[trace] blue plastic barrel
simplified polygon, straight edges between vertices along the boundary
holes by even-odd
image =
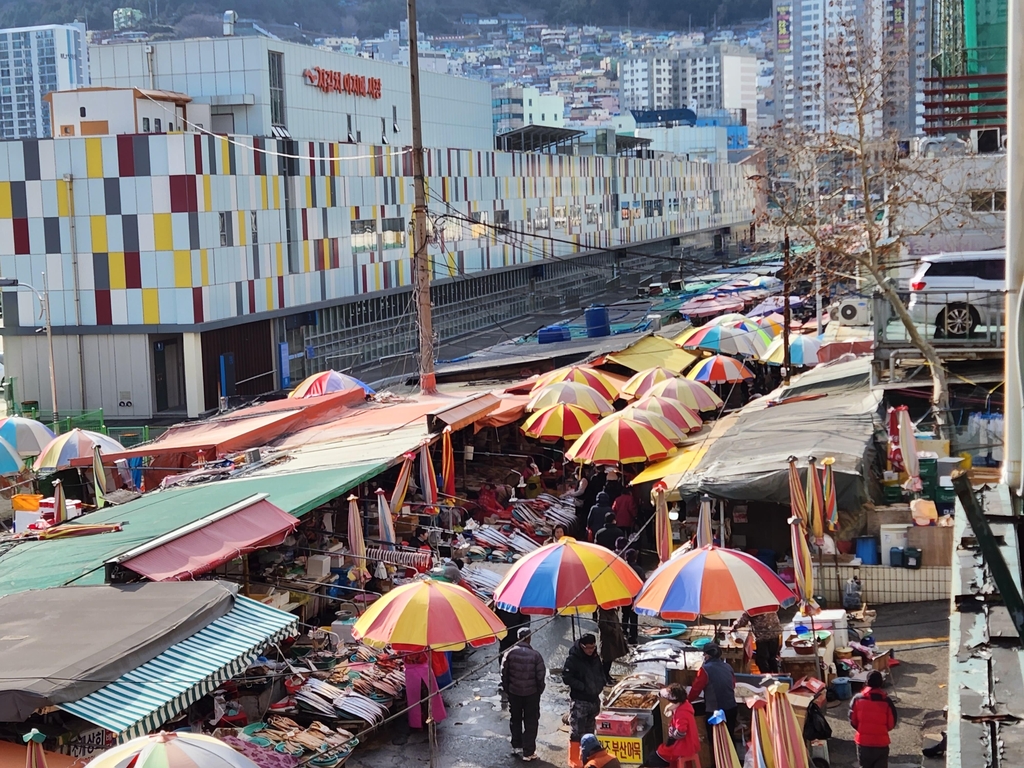
[[[852,688],[850,678],[844,677],[837,677],[832,680],[832,685],[838,699],[841,700],[848,700],[852,698]]]
[[[571,341],[571,331],[568,327],[562,326],[554,325],[541,328],[538,332],[538,344],[546,344],[567,341]]]
[[[874,536],[863,536],[857,537],[856,554],[864,565],[875,565],[879,564],[879,558],[878,543]]]
[[[585,310],[585,319],[587,335],[589,338],[593,338],[609,336],[611,332],[608,308],[603,305],[592,305]]]

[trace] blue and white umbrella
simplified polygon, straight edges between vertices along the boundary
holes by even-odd
[[[806,334],[792,336],[790,340],[790,365],[800,367],[810,367],[819,364],[819,352],[821,343],[817,336]],[[774,365],[782,365],[784,361],[784,353],[783,344],[784,336],[780,334],[774,339],[760,358],[762,362]]]
[[[34,419],[23,417],[12,416],[0,420],[0,437],[15,448],[22,457],[37,456],[54,438],[55,434],[44,424]]]

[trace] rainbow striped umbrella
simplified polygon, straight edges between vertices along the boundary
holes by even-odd
[[[767,693],[767,704],[769,728],[772,733],[771,745],[775,765],[787,768],[810,768],[810,761],[803,735],[787,693],[777,683],[770,686]]]
[[[766,699],[754,698],[747,701],[751,711],[751,726],[749,748],[752,754],[752,768],[776,768],[774,761],[774,754],[772,748],[772,736],[769,728]]]
[[[375,491],[378,499],[378,520],[381,540],[386,543],[385,549],[393,549],[397,541],[392,514],[387,500],[386,493],[383,489],[379,488]]]
[[[795,517],[790,517],[789,521],[791,532],[791,543],[794,559],[794,568],[796,583],[796,591],[801,612],[805,615],[814,615],[819,611],[813,595],[813,575],[812,562],[807,540],[799,520]]]
[[[415,455],[410,452],[403,455],[403,461],[390,501],[390,507],[397,514],[401,514],[401,510],[409,485],[412,473],[412,467],[415,460]]]
[[[674,400],[695,411],[703,412],[716,410],[723,406],[723,401],[716,393],[703,383],[687,378],[675,378],[656,385],[648,392],[648,397],[656,397]]]
[[[801,367],[812,367],[820,363],[819,352],[822,343],[816,336],[808,334],[802,334],[791,337],[790,344],[790,365]],[[760,357],[760,361],[773,365],[784,365],[784,336],[780,335],[775,337],[765,349]]]
[[[807,470],[807,477],[806,490],[808,515],[812,534],[817,542],[823,542],[823,519],[824,500],[820,476],[817,469],[814,457],[810,457]]]
[[[342,391],[361,388],[367,396],[375,394],[373,389],[360,380],[333,370],[329,370],[311,375],[298,384],[289,394],[288,398],[309,398]]]
[[[731,325],[705,325],[689,337],[683,344],[684,348],[709,350],[716,353],[749,357],[758,357],[760,351],[753,341],[751,332],[746,331]]]
[[[749,318],[745,314],[733,312],[724,314],[709,320],[703,327],[729,325],[749,321]]]
[[[808,519],[806,493],[802,482],[799,475],[799,471],[796,465],[797,459],[795,456],[791,456],[787,459],[789,466],[789,488],[792,516],[800,520],[802,528],[806,530]]]
[[[607,417],[607,419],[626,418],[645,424],[664,437],[668,438],[674,445],[680,445],[686,442],[688,430],[681,429],[673,423],[656,411],[643,409],[636,410],[630,406]]]
[[[762,330],[774,338],[782,333],[783,329],[784,317],[776,312],[759,318],[754,321]]]
[[[579,406],[566,403],[558,403],[538,410],[526,419],[520,430],[526,435],[544,442],[556,442],[563,439],[575,440],[599,421],[598,417]]]
[[[86,768],[257,768],[257,764],[225,743],[213,737],[195,733],[162,732],[140,737],[105,751],[88,763]]]
[[[434,470],[428,444],[423,444],[420,448],[420,456],[419,475],[421,491],[425,501],[428,506],[433,506],[437,504],[438,500],[438,490],[436,474]]]
[[[447,504],[454,505],[456,492],[455,483],[455,462],[451,434],[452,430],[451,426],[446,426],[442,434],[442,488],[441,492]]]
[[[826,457],[823,461],[822,473],[823,497],[824,502],[823,515],[830,531],[834,531],[838,525],[838,511],[837,494],[833,466],[836,460],[832,457]]]
[[[545,545],[525,556],[514,565],[493,593],[495,604],[503,610],[537,615],[570,614],[590,614],[598,608],[612,608],[629,605],[643,585],[627,562],[605,547],[564,537],[558,541]]]
[[[573,382],[556,382],[545,386],[533,392],[532,397],[525,409],[529,412],[533,412],[550,405],[565,403],[577,405],[587,412],[597,415],[603,415],[611,413],[614,409],[606,397],[593,387]]]
[[[655,512],[655,529],[656,549],[659,559],[659,563],[664,563],[672,557],[672,535],[666,495],[667,485],[660,480],[653,488]]]
[[[754,378],[754,374],[741,363],[733,358],[722,355],[715,355],[698,362],[686,375],[686,378],[693,381],[718,384],[723,383],[735,383]]]
[[[47,763],[43,746],[46,736],[37,729],[34,728],[22,737],[27,746],[26,763],[26,768],[47,768]]]
[[[646,424],[633,419],[617,417],[603,420],[585,432],[565,453],[566,460],[582,463],[612,465],[645,462],[666,458],[674,448],[672,441]]]
[[[742,768],[728,726],[723,710],[716,710],[707,721],[712,727],[714,762],[716,768]]]
[[[698,431],[703,423],[701,418],[696,411],[678,401],[663,397],[649,395],[633,403],[628,409],[634,412],[646,411],[658,414],[684,432]]]
[[[626,398],[642,398],[652,388],[663,381],[677,378],[677,374],[662,367],[653,367],[634,374],[624,385],[619,396]]]
[[[0,437],[14,447],[22,457],[37,456],[42,450],[55,436],[54,432],[45,425],[35,419],[13,416],[0,420]]]
[[[53,470],[68,467],[73,459],[92,457],[94,446],[99,446],[101,453],[119,453],[125,450],[119,442],[101,433],[76,428],[54,438],[42,450],[32,466],[36,471]]]
[[[751,555],[735,550],[709,545],[686,553],[665,562],[649,577],[634,604],[637,613],[660,617],[666,620],[694,621],[698,616],[734,612],[746,612],[751,615],[773,611],[791,604],[796,600],[793,592],[772,570]]]
[[[401,586],[387,593],[371,605],[352,627],[353,639],[377,647],[391,646],[398,651],[458,651],[468,645],[477,647],[489,644],[505,636],[506,628],[499,618],[478,598],[463,587],[434,580],[420,580]]]
[[[531,391],[535,392],[551,384],[566,382],[578,383],[593,388],[608,400],[614,400],[618,395],[618,389],[614,383],[600,372],[587,366],[568,366],[544,375],[538,378]]]

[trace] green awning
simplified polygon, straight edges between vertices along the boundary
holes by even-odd
[[[389,465],[386,461],[374,463],[298,472],[283,471],[279,474],[222,481],[147,494],[134,501],[87,515],[77,520],[89,523],[122,523],[123,531],[75,538],[38,541],[18,545],[0,557],[0,595],[70,584],[104,583],[104,562],[257,493],[266,493],[270,502],[289,513],[299,517],[381,472]]]

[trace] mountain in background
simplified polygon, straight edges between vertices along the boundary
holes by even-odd
[[[224,10],[233,9],[241,17],[296,30],[294,35],[322,33],[372,37],[380,35],[406,17],[406,0],[304,0],[300,3],[277,0],[222,0],[221,4],[181,0],[135,0],[0,0],[0,28],[84,20],[92,30],[111,29],[114,8],[133,6],[150,16],[158,6],[158,14],[151,26],[179,36],[218,35],[220,18]],[[747,20],[759,20],[769,16],[772,0],[567,0],[419,0],[418,13],[422,32],[439,34],[457,32],[462,14],[522,13],[530,19],[553,24],[569,23],[670,30],[728,25]]]

